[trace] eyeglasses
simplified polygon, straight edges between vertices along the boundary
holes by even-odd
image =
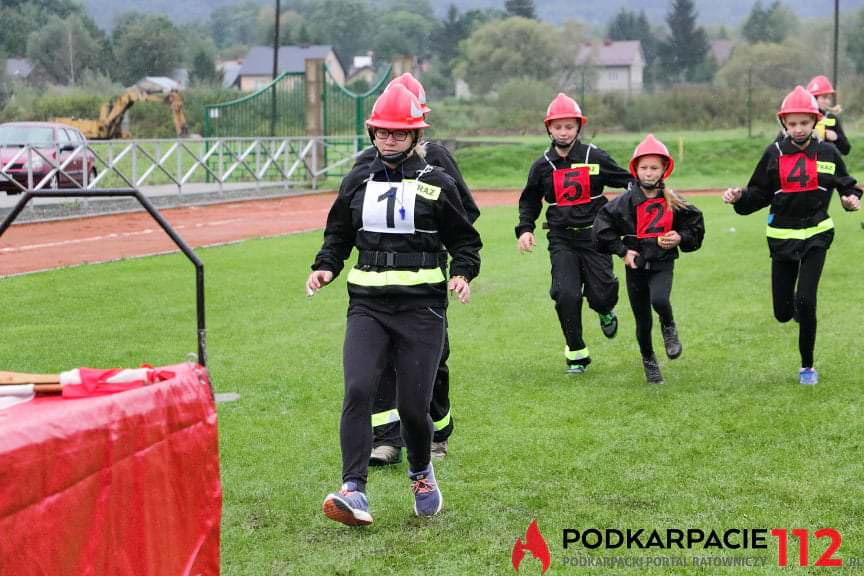
[[[406,140],[411,132],[403,130],[397,130],[393,131],[381,128],[376,128],[373,133],[375,138],[383,141],[392,136],[394,140],[398,142],[402,142]]]

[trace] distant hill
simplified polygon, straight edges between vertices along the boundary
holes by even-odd
[[[573,18],[604,25],[622,8],[638,11],[644,10],[650,21],[656,25],[663,22],[673,0],[607,0],[601,3],[594,0],[535,0],[538,14],[542,19],[554,23]],[[234,4],[236,0],[82,0],[91,15],[101,27],[109,29],[117,15],[130,10],[164,13],[176,23],[202,22],[206,20],[212,10],[225,5]],[[737,27],[750,11],[755,0],[695,0],[700,23],[704,24]],[[833,3],[826,1],[800,0],[783,0],[783,4],[790,8],[803,18],[831,17]],[[477,8],[503,8],[505,0],[433,0],[433,4],[440,15],[444,15],[450,3],[463,11]],[[847,12],[864,8],[864,0],[843,0],[842,11]],[[256,0],[259,4],[276,5],[272,0]],[[770,6],[771,0],[763,0],[763,6]]]

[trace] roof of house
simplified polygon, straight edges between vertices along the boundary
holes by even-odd
[[[714,40],[710,42],[710,50],[719,66],[723,66],[730,58],[733,50],[735,46],[735,42],[731,40]]]
[[[642,52],[641,42],[637,40],[635,41],[605,41],[602,43],[585,43],[581,45],[577,58],[577,63],[583,64],[590,59],[594,65],[601,66],[631,66],[639,57],[644,63],[644,56]]]
[[[181,90],[182,88],[181,84],[177,81],[171,78],[165,77],[154,77],[148,76],[136,83],[136,86],[146,91],[160,92],[168,92],[174,90]]]
[[[283,46],[279,48],[278,57],[278,63],[279,73],[290,72],[305,72],[305,59],[324,59],[333,50],[331,45],[305,45],[303,46]],[[239,72],[239,76],[250,76],[271,75],[273,68],[273,48],[264,46],[253,46],[245,57]]]
[[[12,58],[7,58],[5,66],[5,74],[10,77],[27,78],[31,74],[33,67],[31,63],[26,59]]]

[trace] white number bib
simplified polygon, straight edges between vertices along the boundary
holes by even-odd
[[[415,230],[415,202],[417,191],[417,181],[412,180],[392,183],[375,181],[367,181],[364,199],[362,217],[363,229],[367,231],[384,233],[413,234]]]

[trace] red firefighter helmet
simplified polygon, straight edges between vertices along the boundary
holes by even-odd
[[[580,108],[576,101],[560,91],[548,106],[544,122],[547,126],[552,121],[557,119],[572,118],[579,120],[580,124],[580,128],[587,122],[587,118],[583,116]]]
[[[640,157],[650,155],[657,155],[665,158],[667,163],[666,168],[663,175],[663,179],[668,178],[672,173],[674,169],[674,161],[667,148],[662,142],[655,138],[653,134],[648,134],[636,147],[630,160],[629,169],[634,178],[638,179],[637,170],[637,162]]]
[[[777,114],[778,119],[782,122],[785,115],[798,113],[803,114],[811,114],[815,116],[817,122],[822,119],[822,115],[815,97],[802,86],[798,85],[785,97]]]
[[[418,100],[424,113],[428,113],[432,110],[428,107],[425,90],[421,83],[411,73],[406,72],[391,81],[388,85],[401,84],[411,92]]]
[[[421,129],[429,126],[424,120],[422,108],[416,97],[400,84],[388,87],[378,98],[373,106],[370,117],[365,124],[371,128],[377,128],[411,130]]]
[[[807,89],[813,96],[826,95],[832,95],[836,93],[833,86],[827,77],[823,75],[818,75],[811,79],[807,85]]]

